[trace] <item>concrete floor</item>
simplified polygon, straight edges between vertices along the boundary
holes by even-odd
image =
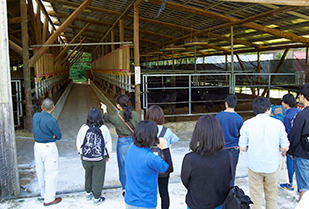
[[[58,120],[58,123],[62,133],[62,139],[56,142],[58,149],[60,159],[74,159],[78,158],[76,147],[76,136],[79,129],[86,121],[88,112],[92,107],[96,107],[100,109],[100,102],[90,86],[86,84],[75,84],[72,87],[71,91]],[[34,141],[33,137],[24,137],[16,136],[17,154],[20,173],[20,179],[21,185],[28,188],[29,184],[36,180],[33,149]],[[181,134],[177,134],[180,138],[179,142],[175,143],[172,148],[176,151],[179,148],[189,147],[189,140],[193,132],[182,132]],[[110,124],[105,124],[110,130],[112,137],[112,155],[116,155],[117,136],[114,127]],[[66,172],[70,172],[70,165],[65,166]],[[119,186],[119,182],[114,182],[116,183],[108,186]],[[78,191],[79,187],[71,189],[74,191]],[[117,167],[116,161],[113,167]],[[31,194],[24,193],[26,196]]]
[[[62,111],[58,120],[59,125],[62,133],[62,139],[56,142],[59,153],[59,176],[57,193],[61,195],[67,194],[63,204],[63,208],[67,208],[68,204],[65,204],[65,200],[70,201],[72,194],[78,194],[76,200],[81,201],[82,192],[84,191],[84,172],[76,148],[76,136],[80,126],[86,122],[87,114],[90,108],[95,107],[100,108],[100,102],[89,85],[85,84],[74,84]],[[19,198],[39,195],[39,190],[35,170],[33,151],[34,139],[31,137],[16,137],[18,164],[20,175],[20,185],[28,191],[23,191]],[[180,138],[179,142],[175,143],[171,150],[173,158],[174,170],[170,179],[171,187],[175,187],[175,190],[171,189],[169,194],[174,198],[177,203],[174,208],[183,208],[186,206],[178,207],[177,204],[183,204],[185,194],[185,190],[182,186],[180,179],[180,173],[182,160],[185,153],[189,151],[189,142],[192,134],[192,130],[187,132],[178,132],[177,134]],[[111,124],[106,124],[110,131],[112,136],[112,144],[113,144],[110,161],[107,165],[104,187],[107,195],[112,194],[109,198],[115,204],[123,204],[123,199],[121,193],[120,183],[118,179],[118,169],[116,159],[116,146],[117,136],[113,127]],[[247,168],[245,164],[246,153],[241,153],[238,165],[236,171],[236,183],[245,190],[246,194],[249,194],[247,172]],[[296,191],[290,192],[279,189],[278,209],[286,209],[295,208],[298,196]],[[41,204],[36,203],[36,199],[26,198],[33,203],[26,203],[31,206],[37,204],[41,209]],[[0,203],[0,208],[6,208],[6,203]],[[116,188],[116,193],[113,193],[111,188]],[[265,207],[265,201],[261,204]],[[124,208],[118,206],[115,208]]]

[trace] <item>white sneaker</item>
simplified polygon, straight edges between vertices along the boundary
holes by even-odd
[[[89,201],[93,198],[93,193],[92,192],[88,193],[86,191],[86,200]]]
[[[103,202],[104,202],[106,198],[102,196],[100,198],[96,199],[94,199],[94,205],[99,205]]]

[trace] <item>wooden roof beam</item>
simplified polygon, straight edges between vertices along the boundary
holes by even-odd
[[[69,58],[79,46],[77,46],[79,45],[75,46],[69,54],[62,60],[61,64],[62,64],[68,60]],[[86,36],[78,43],[82,43],[87,37]]]
[[[61,34],[65,29],[86,7],[86,6],[90,4],[92,0],[85,0],[83,4],[79,5],[81,6],[77,8],[63,24],[54,32],[44,44],[52,44]],[[28,63],[29,67],[32,67],[33,64],[50,48],[48,47],[43,47],[39,49],[37,53],[32,56]]]
[[[196,29],[175,24],[165,22],[153,19],[141,17],[138,17],[140,21],[163,26],[170,28],[173,28],[177,30],[183,30],[191,32],[196,32],[201,31]],[[91,6],[87,6],[87,10],[88,9],[95,11],[107,13],[119,16],[121,13],[110,10],[104,9],[97,7]],[[94,24],[110,26],[112,24],[106,22],[98,21],[93,19],[79,18],[80,22],[81,21],[87,22],[88,21]],[[65,5],[75,6],[75,7],[80,5],[79,3],[75,3],[61,0],[48,0],[46,1],[52,2],[56,2]],[[161,36],[166,38],[173,39],[174,37],[162,34],[152,32],[143,30],[139,30],[141,34],[147,34]],[[259,47],[263,47],[263,46],[255,44],[250,43],[250,42],[237,39],[234,38],[234,43],[238,43],[250,46]],[[210,33],[211,36],[220,40],[230,41],[230,38],[219,35],[213,34]],[[63,18],[67,18],[68,15],[63,13],[50,13],[50,15],[59,17]],[[127,27],[125,27],[125,30],[133,30],[133,28]],[[127,17],[133,19],[133,15],[128,14]],[[87,30],[95,30],[90,28]],[[74,28],[74,25],[69,26]]]
[[[69,43],[70,44],[75,43],[75,42],[81,35],[90,25],[90,23],[87,23],[78,33]],[[66,46],[57,56],[54,60],[54,64],[65,54],[70,47],[68,46]]]
[[[248,22],[251,21],[256,20],[260,18],[264,18],[263,14],[266,14],[273,15],[277,12],[281,12],[281,14],[284,10],[284,9],[280,11],[278,10],[273,12],[275,13],[268,12],[260,14],[254,16],[255,18],[251,17],[241,20],[240,20],[236,18],[226,16],[212,12],[206,11],[192,7],[184,6],[180,4],[170,2],[166,2],[166,7],[198,15],[207,17],[224,21],[229,23],[232,22],[237,22],[236,24],[241,26],[257,30],[274,35],[279,37],[284,38],[290,39],[296,42],[307,43],[309,43],[309,38],[306,38],[302,37],[289,33],[270,28],[257,24],[258,23]],[[151,3],[159,5],[161,4],[162,0],[148,0],[149,3]],[[185,38],[191,37],[191,33],[190,36],[184,36],[180,38],[175,39],[172,41],[166,43],[168,44],[174,41],[181,40]],[[201,32],[196,34],[204,33],[208,31],[210,29],[206,29]],[[286,9],[294,9],[287,7],[283,7]],[[219,26],[215,26],[217,27],[212,27],[214,28],[218,27],[219,30]],[[235,25],[235,24],[231,24],[231,25]]]
[[[135,0],[131,0],[133,1],[129,4],[125,10],[117,19],[112,25],[102,38],[100,41],[101,42],[106,38],[113,29],[117,26],[119,21],[122,19],[132,10],[133,6],[136,7],[137,5],[137,7],[144,1],[142,0],[136,0],[136,3]],[[97,47],[92,51],[94,52],[97,48]]]
[[[302,14],[297,12],[292,11],[290,12],[286,12],[289,14],[300,18],[309,20],[309,16],[307,15]],[[274,5],[268,4],[263,4],[263,6],[274,9],[280,8],[279,7]]]
[[[280,5],[300,6],[309,6],[309,1],[307,0],[272,0],[271,3],[271,4]],[[268,4],[271,2],[268,0],[217,0],[220,1],[227,1],[234,2],[251,3]]]
[[[11,49],[17,53],[22,56],[23,55],[23,51],[22,47],[21,47],[17,44],[14,42],[10,40],[9,41],[9,45],[10,49]]]

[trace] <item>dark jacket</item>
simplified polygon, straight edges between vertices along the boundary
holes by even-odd
[[[229,192],[230,188],[230,182],[232,178],[231,166],[230,157],[228,151],[223,150],[214,154],[206,156],[201,156],[195,153],[191,152],[185,155],[183,160],[181,174],[181,178],[183,185],[187,188],[186,203],[190,209],[212,209],[222,204]]]
[[[305,149],[304,145],[303,144],[303,139],[306,135],[309,136],[309,107],[307,107],[297,114],[294,120],[294,123],[289,136],[290,146],[288,153],[288,154],[299,157],[307,159],[309,159],[309,151]]]

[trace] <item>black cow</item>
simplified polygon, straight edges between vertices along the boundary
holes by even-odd
[[[202,95],[201,99],[205,101],[206,108],[209,112],[213,112],[213,107],[216,106],[218,107],[218,111],[224,109],[224,100],[226,96],[229,92],[229,87],[217,87],[213,88],[209,88],[202,90]]]
[[[185,103],[179,103],[175,106],[178,108],[181,108],[189,106],[189,89],[180,89],[182,90],[177,90],[177,102],[187,102]],[[195,112],[195,108],[196,102],[201,100],[203,91],[202,91],[199,89],[191,89],[191,111],[194,112]]]
[[[151,91],[143,94],[147,94],[147,103],[149,108],[152,105],[157,105],[161,107],[163,109],[166,107],[168,107],[170,114],[175,114],[177,113],[176,109],[176,105],[175,103],[177,100],[177,91],[175,90],[164,90],[166,91],[158,90],[153,90]],[[130,100],[132,104],[133,108],[135,108],[135,95],[133,94],[131,94]],[[176,115],[174,118],[174,122],[176,122]],[[143,100],[143,99],[142,95],[141,98],[141,104]],[[170,122],[171,120],[171,116],[168,121]]]
[[[164,91],[158,90],[154,91],[152,91],[148,93],[148,107],[155,104],[161,107],[162,109],[166,107],[167,106],[171,115],[177,113],[176,109],[176,105],[175,103],[177,100],[177,91],[175,90],[166,90]],[[176,122],[176,116],[174,116],[174,122]],[[171,121],[171,117],[170,116],[168,120],[169,122]]]

